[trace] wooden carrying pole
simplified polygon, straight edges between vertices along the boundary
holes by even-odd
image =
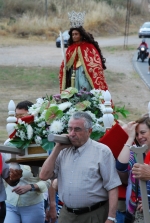
[[[24,150],[13,147],[8,146],[0,145],[0,152],[5,153],[17,154],[20,155],[20,156],[25,154]]]
[[[149,205],[148,200],[147,192],[146,181],[140,180],[139,179],[140,184],[140,188],[142,200],[143,212],[144,218],[144,222],[146,223],[150,223]],[[148,147],[146,146],[148,145],[143,145],[145,146],[139,147],[131,146],[130,149],[131,150],[137,155],[137,162],[143,164],[143,152],[144,154]]]

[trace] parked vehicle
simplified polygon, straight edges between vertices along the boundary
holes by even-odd
[[[141,38],[146,37],[150,37],[150,22],[145,22],[140,28],[138,34],[140,39]]]
[[[144,61],[148,56],[147,47],[145,45],[141,45],[138,49],[139,50],[137,58],[138,59],[136,60],[141,59],[142,62],[144,62]]]
[[[67,48],[68,46],[68,40],[70,37],[68,33],[70,31],[67,30],[62,33],[62,34],[64,42],[64,47]],[[57,48],[61,47],[61,41],[60,37],[61,36],[57,37],[56,42],[56,47],[59,47]]]

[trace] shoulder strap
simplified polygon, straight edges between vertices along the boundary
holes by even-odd
[[[2,154],[0,152],[0,176],[2,172]]]

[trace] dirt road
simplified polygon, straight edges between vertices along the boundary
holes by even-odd
[[[56,67],[60,66],[62,59],[61,49],[60,48],[56,48],[55,43],[56,42],[50,42],[46,43],[41,42],[37,42],[37,44],[32,45],[30,44],[26,45],[21,45],[21,44],[13,46],[9,45],[10,46],[1,46],[1,43],[0,46],[0,67],[1,65],[8,66],[43,66],[47,67],[52,66],[56,66]],[[98,38],[96,39],[98,42],[101,48],[109,46],[123,46],[124,44],[124,37],[122,36],[123,37],[109,38]],[[136,36],[132,36],[128,37],[128,44],[131,45],[135,44],[138,46],[141,40],[139,39],[137,35]],[[108,62],[109,60],[109,56],[107,60]]]

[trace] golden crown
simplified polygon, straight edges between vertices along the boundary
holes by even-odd
[[[83,26],[84,22],[85,12],[78,12],[78,13],[74,11],[73,11],[69,13],[68,12],[68,16],[70,21],[71,27],[76,28],[81,27],[79,26]]]

